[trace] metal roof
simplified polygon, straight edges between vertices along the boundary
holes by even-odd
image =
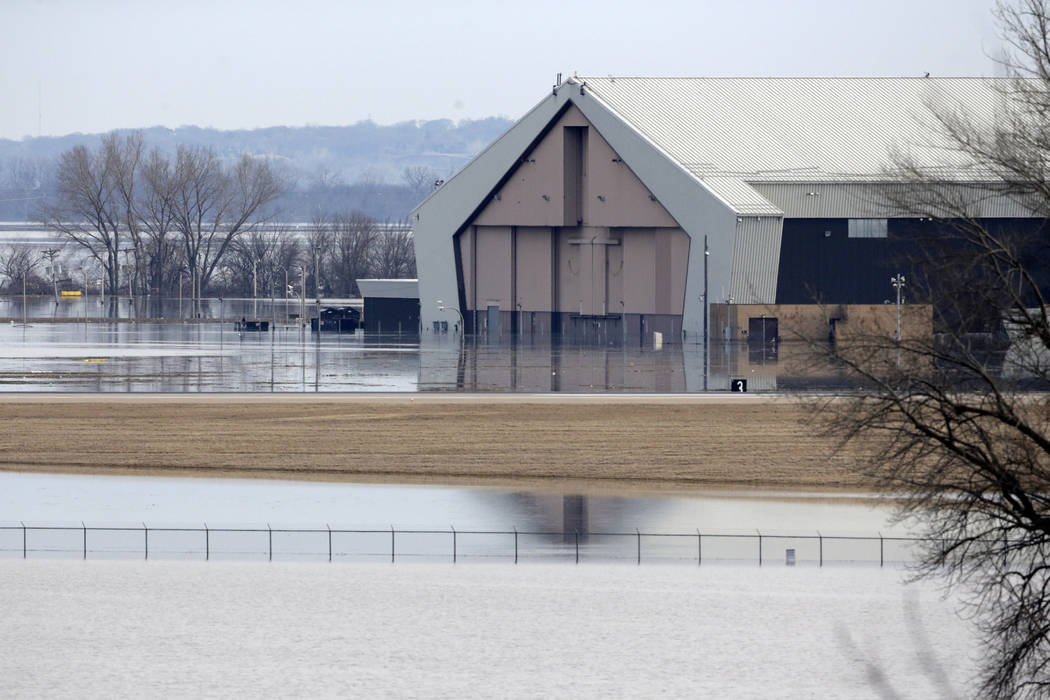
[[[418,279],[356,279],[362,297],[381,298],[395,298],[416,299],[420,297],[419,292]]]
[[[1004,103],[1004,79],[974,78],[698,78],[580,77],[571,81],[583,85],[585,93],[597,98],[701,181],[717,178],[709,187],[721,196],[741,200],[743,211],[776,209],[728,182],[733,179],[749,182],[832,182],[886,179],[892,150],[907,152],[919,165],[940,171],[947,177],[972,180],[983,179],[989,174],[975,172],[968,158],[954,149],[934,126],[930,106],[959,111],[974,121],[990,123]]]

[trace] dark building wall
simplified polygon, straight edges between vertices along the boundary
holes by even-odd
[[[896,235],[895,225],[899,220],[890,220],[888,238],[848,238],[848,219],[784,219],[776,298],[776,304],[802,304],[825,303],[860,304],[881,303],[893,295],[889,278],[898,272],[908,275],[909,269],[900,268],[907,261],[910,250],[909,237]]]
[[[420,304],[419,299],[364,297],[364,329],[370,332],[397,333],[406,333],[415,334],[419,333],[420,313]]]
[[[889,278],[899,272],[916,284],[908,284],[910,301],[927,301],[921,290],[929,268],[927,261],[932,258],[936,262],[951,254],[952,243],[937,251],[938,243],[946,238],[944,231],[947,224],[917,219],[888,219],[886,238],[848,238],[848,219],[784,219],[776,297],[776,304],[878,304],[895,298]],[[1032,235],[1044,223],[1034,219],[985,219],[980,222],[989,232],[1003,232],[1026,239],[1027,255],[1034,261],[1046,255],[1046,234]],[[1029,269],[1050,271],[1050,266],[1037,263]],[[1048,273],[1040,283],[1045,289],[1050,281]],[[957,238],[959,234],[953,230],[947,237]]]

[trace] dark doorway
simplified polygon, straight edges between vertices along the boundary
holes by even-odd
[[[762,364],[775,363],[777,359],[777,349],[779,341],[778,328],[778,319],[774,317],[753,317],[748,320],[748,357],[750,364]]]

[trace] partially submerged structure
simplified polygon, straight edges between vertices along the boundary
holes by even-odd
[[[356,279],[357,284],[363,298],[363,328],[368,332],[418,335],[420,328],[420,305],[418,279]]]
[[[966,184],[982,179],[961,153],[950,151],[929,122],[930,105],[947,105],[977,120],[992,119],[1002,99],[994,80],[977,78],[604,78],[572,78],[558,85],[506,133],[422,203],[413,214],[423,329],[463,322],[467,331],[636,339],[658,330],[666,340],[701,333],[707,315],[712,338],[742,338],[754,327],[776,334],[775,325],[751,317],[775,319],[782,306],[823,303],[844,319],[857,304],[870,315],[895,298],[890,281],[911,238],[930,223],[892,209],[884,194],[907,184],[889,168],[891,151],[902,148],[923,167],[939,170],[947,181]],[[1032,214],[1008,198],[985,198],[974,215],[1010,225]],[[746,304],[746,319],[733,307]]]

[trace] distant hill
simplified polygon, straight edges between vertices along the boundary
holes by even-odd
[[[388,125],[365,121],[346,126],[277,127],[229,131],[190,126],[173,129],[158,126],[141,130],[147,145],[173,154],[177,143],[209,147],[223,157],[234,159],[244,153],[266,156],[285,164],[297,183],[296,192],[289,195],[285,217],[300,218],[318,206],[307,201],[311,190],[323,189],[329,197],[340,189],[360,189],[353,186],[364,183],[366,192],[379,187],[384,191],[383,202],[354,197],[354,202],[380,218],[396,218],[405,215],[418,198],[418,191],[398,194],[397,189],[409,189],[401,176],[407,168],[431,170],[438,177],[446,179],[510,127],[512,120],[496,117],[456,122],[449,120],[414,121]],[[0,220],[20,220],[31,214],[33,198],[48,194],[51,164],[59,154],[77,145],[96,146],[102,134],[74,134],[57,137],[44,137],[15,140],[0,139]]]

